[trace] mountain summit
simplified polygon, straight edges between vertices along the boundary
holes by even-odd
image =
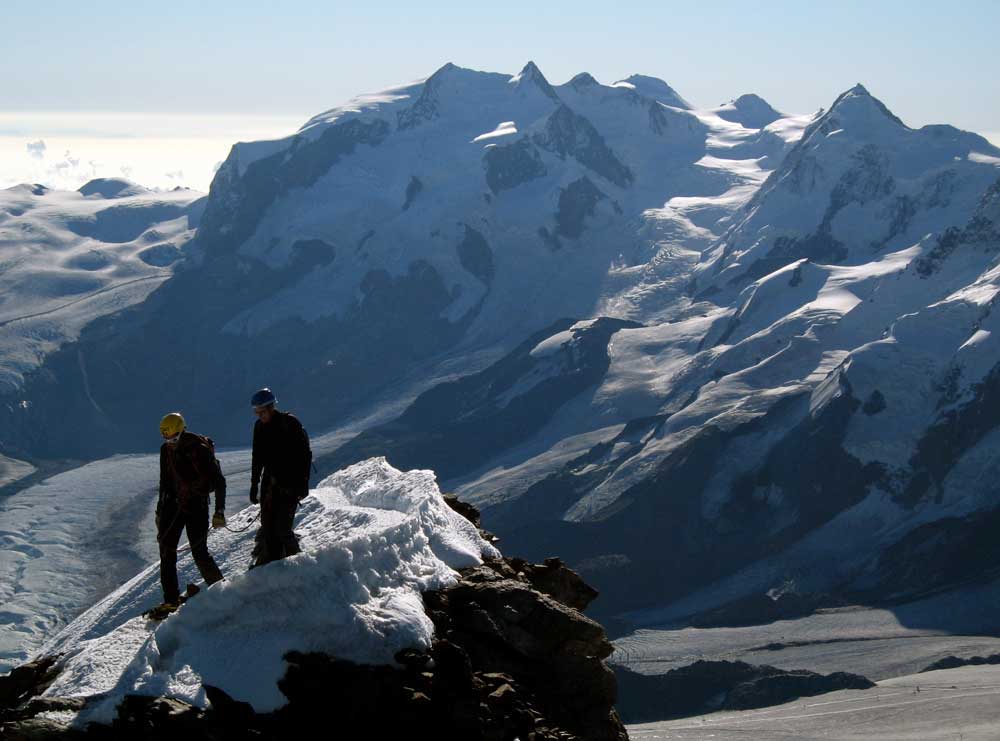
[[[685,100],[669,85],[663,80],[653,77],[635,74],[614,84],[624,84],[630,86],[641,94],[651,98],[665,105],[686,110],[693,107]]]
[[[738,123],[747,128],[756,129],[761,129],[785,116],[776,110],[762,98],[754,94],[746,94],[716,109],[717,115],[726,120]]]

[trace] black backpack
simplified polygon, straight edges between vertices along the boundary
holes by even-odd
[[[213,482],[212,491],[217,492],[226,490],[226,482],[221,468],[221,464],[216,456],[214,442],[210,437],[195,433],[191,433],[198,441],[200,445],[208,450],[212,457],[212,469],[206,478]],[[197,456],[193,456],[192,462],[196,469],[198,469]],[[204,471],[198,470],[199,475],[205,475]]]

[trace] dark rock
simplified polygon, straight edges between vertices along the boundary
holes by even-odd
[[[872,416],[886,409],[886,403],[884,395],[877,389],[874,389],[862,407],[862,411],[867,415]]]
[[[181,701],[169,698],[127,695],[118,708],[118,714],[112,725],[113,738],[140,738],[152,741],[175,741],[180,736],[193,739],[210,739],[221,738],[215,723],[210,721],[210,714]],[[104,733],[100,728],[94,728],[95,736]]]
[[[456,247],[460,263],[464,269],[488,286],[492,284],[495,271],[493,253],[487,241],[481,233],[466,224],[463,240]]]
[[[16,667],[8,673],[0,676],[0,722],[19,706],[45,691],[58,675],[59,671],[56,666],[59,656],[51,656],[42,658]]]
[[[964,666],[992,665],[1000,664],[1000,654],[993,654],[987,657],[975,656],[968,658],[961,658],[954,656],[947,656],[931,664],[919,672],[921,673],[956,668]]]
[[[534,588],[571,608],[582,611],[598,596],[598,592],[588,584],[575,572],[569,568],[559,558],[552,557],[545,559],[544,564],[533,564],[518,558],[507,559],[502,563],[507,563]],[[497,562],[490,562],[491,566]]]
[[[613,708],[617,693],[615,677],[602,660],[613,650],[602,627],[568,605],[585,606],[597,594],[556,558],[542,564],[530,564],[519,559],[498,559],[462,572],[461,582],[443,591],[425,594],[424,600],[439,637],[434,648],[436,666],[465,667],[462,658],[467,656],[474,675],[484,683],[488,708],[509,708],[512,715],[522,720],[530,714],[535,738],[560,738],[564,732],[571,738],[608,739],[625,738],[625,732]]]
[[[570,184],[560,192],[556,217],[558,234],[563,237],[576,238],[582,235],[586,217],[593,215],[598,202],[608,197],[598,189],[590,179],[585,176]]]
[[[808,697],[844,689],[868,689],[876,685],[863,676],[838,671],[827,676],[801,670],[775,674],[771,674],[747,680],[737,685],[728,693],[724,707],[735,710],[759,708],[779,704],[802,697]]]
[[[405,194],[405,201],[402,208],[404,211],[409,209],[419,194],[423,189],[423,183],[415,174],[408,183]]]
[[[446,503],[454,510],[470,521],[474,525],[479,529],[481,522],[479,510],[472,505],[461,501],[454,495],[445,493],[444,498]]]
[[[560,105],[549,118],[544,131],[532,137],[537,145],[562,157],[571,156],[586,167],[619,187],[628,188],[633,181],[633,175],[630,169],[619,160],[590,121],[572,110],[567,105]]]
[[[841,672],[825,675],[803,670],[784,670],[765,665],[757,666],[741,662],[717,661],[699,661],[659,675],[642,675],[620,666],[613,667],[622,694],[617,708],[626,722],[635,723],[690,716],[722,709],[749,709],[783,703],[801,697],[806,697],[842,689],[867,689],[875,685],[863,676]]]
[[[547,172],[538,151],[526,137],[512,143],[487,148],[483,159],[487,184],[494,195],[544,176]]]

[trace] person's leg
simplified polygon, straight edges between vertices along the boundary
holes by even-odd
[[[207,541],[209,530],[209,511],[207,497],[203,502],[192,503],[186,515],[186,524],[188,540],[191,546],[192,556],[199,571],[206,584],[212,584],[219,581],[223,578],[220,570],[208,550]]]
[[[278,489],[276,507],[278,511],[276,519],[276,535],[279,542],[281,557],[286,557],[300,553],[301,549],[293,529],[294,519],[298,504],[298,499],[290,489],[282,487]]]
[[[175,603],[179,601],[179,590],[176,566],[178,542],[185,525],[184,518],[175,505],[164,505],[160,515],[160,526],[158,534],[160,562],[160,573],[164,602]]]
[[[273,488],[270,484],[269,477],[265,476],[261,484],[260,501],[260,525],[256,534],[250,569],[265,564],[276,558],[273,541],[274,523]]]

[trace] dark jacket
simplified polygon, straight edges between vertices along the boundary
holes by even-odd
[[[210,492],[215,491],[215,511],[223,511],[225,506],[226,481],[217,463],[210,440],[185,430],[176,444],[163,443],[160,450],[160,476],[159,489],[161,502],[173,499],[183,508],[200,504],[208,498]]]
[[[297,418],[290,413],[275,411],[273,419],[266,424],[259,420],[255,423],[253,437],[251,483],[258,484],[261,480],[262,475],[274,478],[278,484],[299,492],[308,491],[311,463],[312,459],[308,435]]]

